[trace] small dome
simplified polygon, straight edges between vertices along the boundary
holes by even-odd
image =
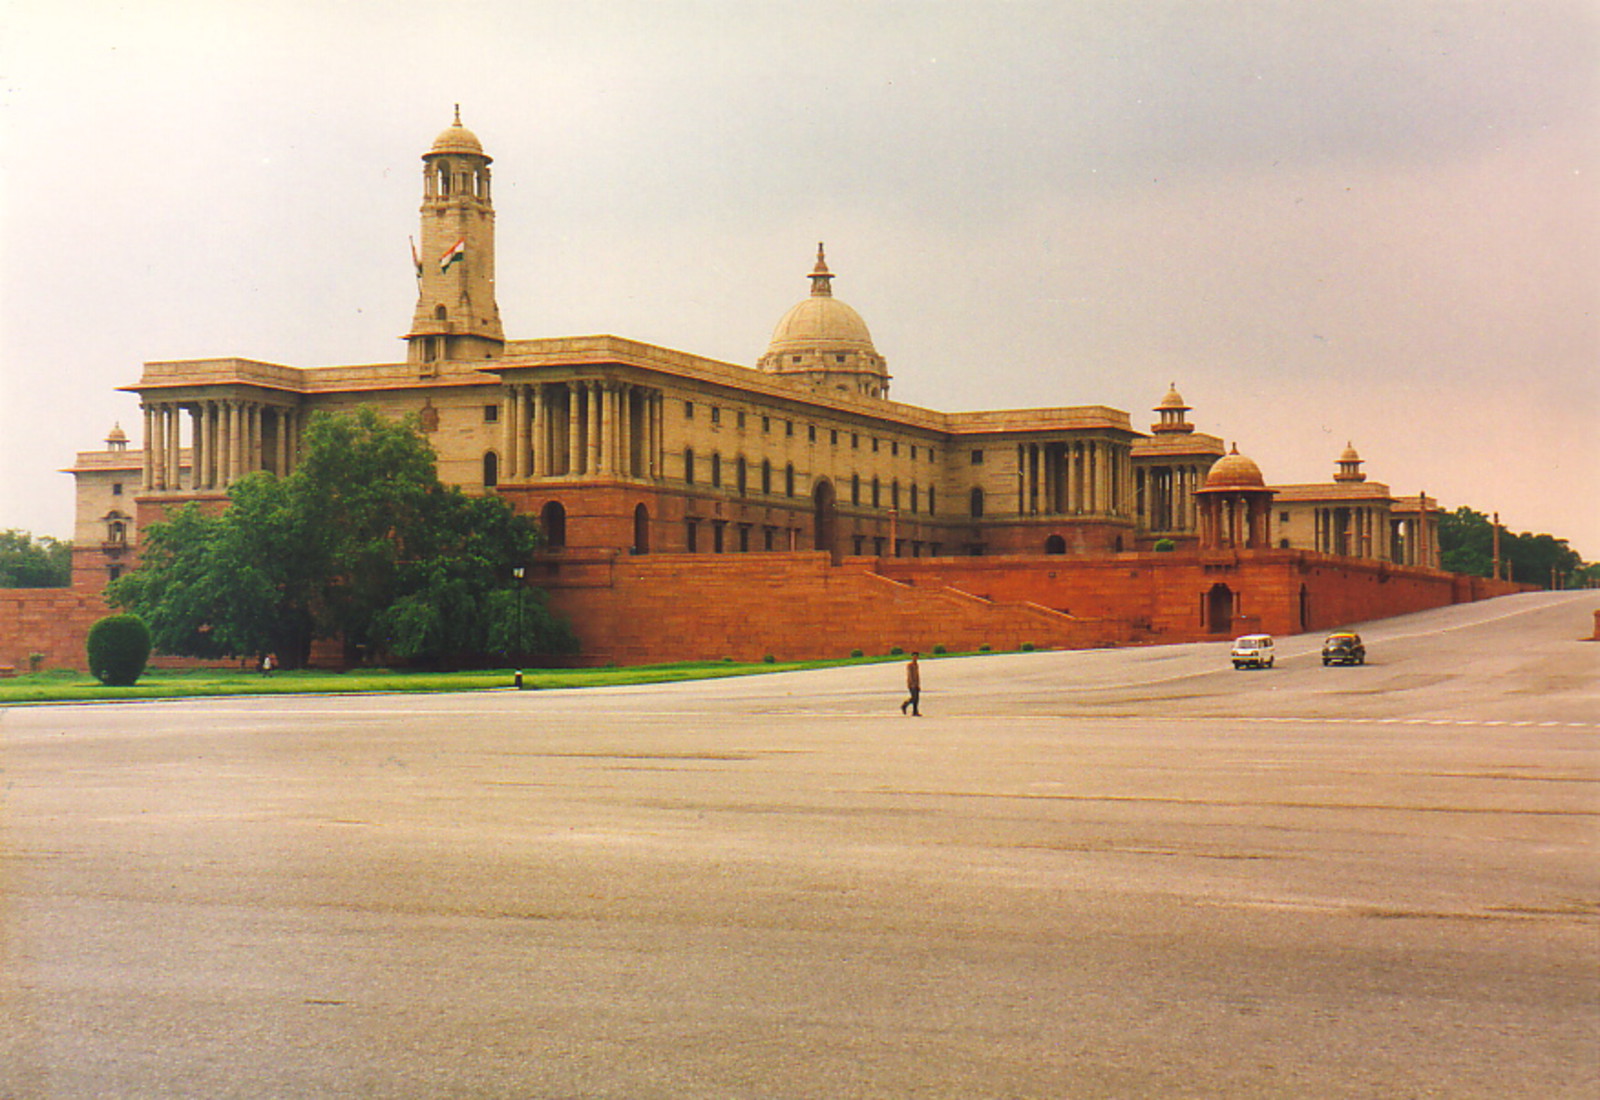
[[[454,121],[451,126],[441,132],[434,142],[429,155],[444,154],[455,154],[484,155],[481,143],[475,134],[463,126],[460,119],[459,106],[457,106]]]
[[[127,436],[124,430],[120,428],[120,422],[116,422],[106,438],[107,443],[127,442]]]
[[[1343,451],[1338,460],[1341,463],[1361,462],[1360,456],[1352,444],[1347,443],[1347,447]]]
[[[1168,392],[1156,408],[1158,412],[1165,409],[1174,409],[1188,412],[1190,408],[1176,389],[1174,382]]]
[[[1211,467],[1204,484],[1204,489],[1265,489],[1265,480],[1259,467],[1252,459],[1239,454],[1236,444],[1229,454],[1222,457]]]

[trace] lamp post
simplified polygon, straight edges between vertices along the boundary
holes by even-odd
[[[523,593],[523,580],[525,573],[525,566],[514,566],[512,572],[516,586],[516,628],[514,644],[514,652],[520,658],[523,646],[522,621]],[[523,678],[522,671],[519,666],[515,672],[514,679],[515,687],[520,691],[523,687]]]

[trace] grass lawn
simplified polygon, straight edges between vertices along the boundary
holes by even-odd
[[[84,672],[51,670],[0,679],[0,705],[199,697],[203,696],[377,692],[453,692],[513,688],[512,669],[430,672],[365,668],[342,673],[313,670],[273,672],[269,675],[239,670],[204,669],[175,671],[150,670],[132,687],[106,687]],[[906,660],[903,655],[822,661],[765,663],[697,662],[633,667],[523,670],[523,684],[528,689],[544,689],[644,684],[756,674],[864,663]]]

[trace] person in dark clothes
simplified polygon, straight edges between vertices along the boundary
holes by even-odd
[[[901,706],[902,715],[906,713],[909,706],[911,716],[920,717],[919,703],[920,691],[920,682],[919,653],[913,652],[907,668],[906,678],[909,697]]]

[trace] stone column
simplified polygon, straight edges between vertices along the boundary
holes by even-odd
[[[516,480],[519,473],[517,446],[517,411],[520,386],[509,383],[503,387],[500,413],[502,420],[500,427],[500,481],[505,482]]]
[[[146,493],[154,489],[154,464],[155,446],[153,436],[153,418],[151,406],[147,403],[140,403],[143,419],[142,473],[141,490]]]
[[[530,386],[532,425],[526,455],[529,473],[533,476],[548,476],[550,472],[549,454],[550,450],[549,436],[548,413],[544,387],[538,383]]]
[[[167,487],[172,490],[181,490],[183,486],[181,476],[181,434],[180,407],[175,403],[170,402],[164,405],[167,438],[166,447],[166,456],[168,467]]]
[[[588,408],[587,454],[585,472],[592,477],[599,472],[601,448],[602,416],[602,395],[601,384],[597,381],[591,381],[587,386],[586,396]]]
[[[567,474],[571,475],[579,473],[581,469],[582,455],[581,447],[582,437],[581,429],[584,422],[583,387],[581,382],[573,381],[568,383],[567,444]]]

